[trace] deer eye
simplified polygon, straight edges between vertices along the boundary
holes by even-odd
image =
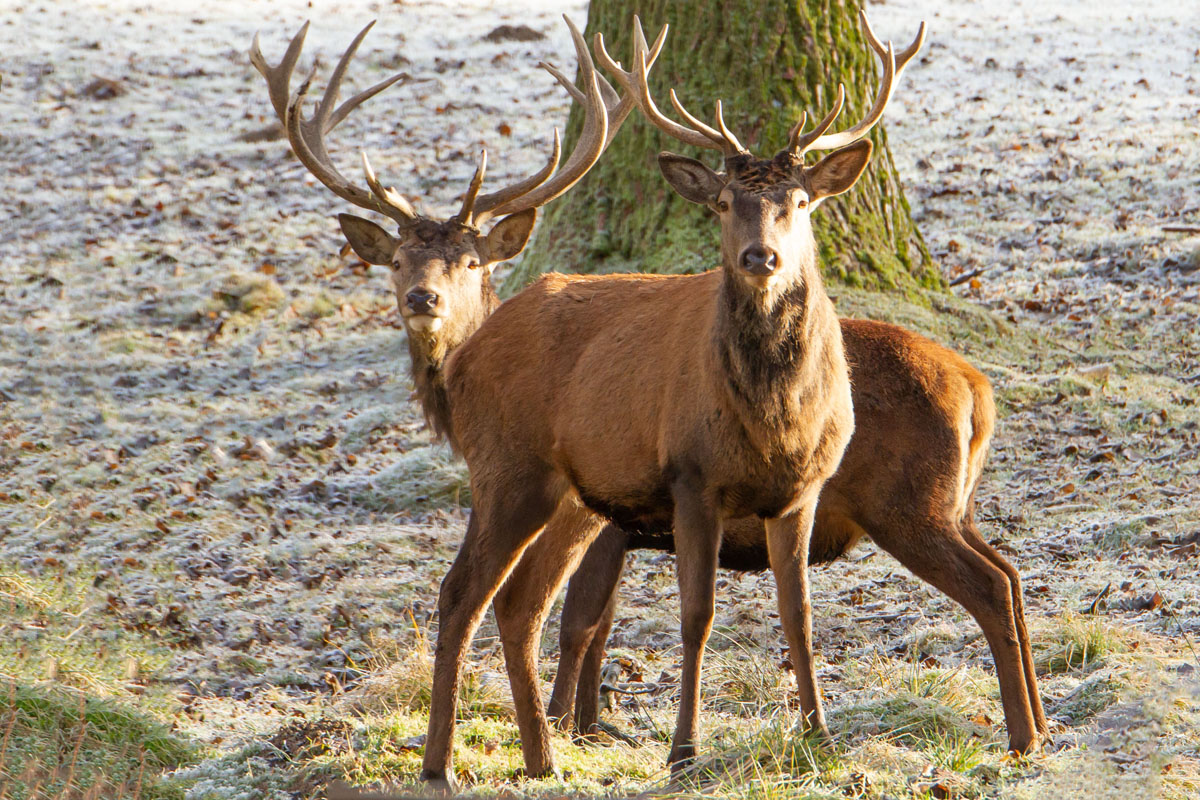
[[[800,198],[797,202],[797,207],[802,209],[807,207],[809,204],[809,200],[806,198]]]
[[[729,204],[723,200],[719,200],[715,203],[715,207],[718,212],[723,213],[727,212],[729,209]]]
[[[473,258],[467,260],[466,266],[471,269],[478,269],[481,265],[480,260]]]

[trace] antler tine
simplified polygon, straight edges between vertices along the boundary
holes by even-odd
[[[716,102],[716,108],[715,112],[718,129],[722,138],[732,150],[738,153],[744,153],[748,152],[746,149],[727,127],[723,117],[722,101],[719,98]]]
[[[481,221],[489,216],[510,214],[543,205],[564,193],[577,183],[594,165],[611,139],[609,126],[621,104],[611,108],[601,87],[602,78],[596,70],[582,35],[569,18],[564,16],[576,49],[584,91],[570,92],[576,99],[582,94],[585,113],[583,127],[579,139],[563,167],[547,179],[526,188],[533,178],[478,199],[477,208],[476,220]],[[564,87],[570,83],[563,75],[553,68],[547,68]],[[625,110],[621,120],[629,113]],[[558,148],[556,131],[556,153]]]
[[[547,62],[539,62],[538,66],[544,69],[553,76],[572,98],[576,102],[582,103],[586,102],[586,95],[573,84],[570,79],[553,65]]]
[[[804,141],[803,145],[795,150],[795,155],[799,157],[812,150],[828,150],[844,147],[864,137],[880,119],[890,99],[894,85],[894,76],[895,68],[893,47],[889,41],[883,60],[883,74],[875,101],[864,119],[847,130],[832,134],[802,137]],[[844,93],[839,90],[839,97]]]
[[[613,73],[625,92],[615,107],[611,100],[618,95],[604,77],[597,72],[609,111],[609,128],[608,139],[610,143],[621,125],[638,104],[637,92],[632,82],[632,73],[624,71],[619,62],[613,60],[604,46],[602,32],[596,32],[593,41],[593,49],[605,70]],[[649,51],[646,60],[647,70],[652,68],[663,48],[668,30],[668,26],[664,24]]]
[[[399,81],[410,77],[405,73],[398,73],[369,88],[360,92],[340,105],[331,115],[324,128],[324,133],[329,133],[355,109],[362,103],[383,91]]]
[[[661,114],[642,82],[637,80],[638,40],[644,41],[640,20],[635,14],[633,25],[634,51],[635,66],[630,70],[625,70],[619,61],[614,60],[607,50],[601,33],[597,33],[594,40],[596,55],[604,69],[612,74],[652,123],[688,144],[693,144],[700,147],[712,148],[714,144],[697,132],[678,125]],[[665,38],[670,26],[665,23],[655,44],[655,56]]]
[[[727,127],[723,118],[723,105],[720,99],[716,100],[715,115],[718,125],[715,129],[702,122],[685,109],[673,88],[669,92],[669,98],[676,111],[684,118],[687,123],[712,141],[722,144],[722,149],[728,149],[727,155],[747,152],[747,150]]]
[[[608,113],[608,131],[605,146],[609,145],[622,124],[638,104],[633,92],[629,90],[630,82],[622,82],[628,92],[622,97],[599,72],[593,69],[600,87]],[[571,95],[574,100],[582,104],[586,102],[586,96],[561,72],[552,65],[540,61],[538,65],[549,71]],[[619,64],[615,64],[604,49],[602,33],[598,32],[594,34],[594,49],[605,68],[615,72],[621,71]],[[664,25],[650,50],[647,59],[647,69],[652,68],[662,50],[667,29]]]
[[[898,57],[890,41],[886,46],[874,35],[865,12],[860,12],[860,20],[863,27],[864,35],[872,49],[878,54],[883,64],[883,73],[874,103],[864,119],[846,131],[818,136],[797,137],[796,141],[788,143],[794,157],[801,158],[807,151],[836,149],[850,144],[864,137],[880,120],[890,100],[900,73],[922,46],[925,38],[926,26],[922,21],[915,39]]]
[[[259,32],[255,33],[249,56],[252,64],[267,81],[269,94],[272,104],[281,123],[285,122],[290,96],[290,81],[303,46],[310,23],[306,21],[299,31],[293,37],[279,65],[272,67],[268,64],[261,50]]]
[[[394,207],[409,218],[415,218],[416,214],[407,200],[392,187],[383,187],[377,178],[368,158],[365,149],[361,155],[366,180],[372,192],[378,200],[387,205]]]
[[[719,150],[727,156],[745,152],[745,149],[725,126],[723,120],[719,121],[720,131],[703,123],[684,109],[672,90],[671,101],[676,110],[688,123],[691,127],[680,125],[662,114],[651,96],[648,85],[648,69],[660,52],[669,27],[664,25],[651,49],[647,44],[639,17],[635,15],[633,23],[634,67],[627,72],[606,50],[602,38],[598,33],[595,42],[596,52],[602,66],[616,78],[623,88],[632,93],[634,100],[647,118],[653,125],[674,138],[687,144],[707,149]]]
[[[276,109],[294,153],[301,162],[313,175],[338,196],[354,204],[387,216],[403,227],[411,223],[415,215],[410,205],[392,189],[383,189],[366,162],[370,192],[355,186],[336,169],[326,150],[324,135],[360,103],[395,82],[398,76],[376,85],[354,97],[335,112],[331,111],[340,82],[351,57],[371,25],[367,25],[356,38],[340,62],[314,116],[307,120],[303,118],[302,107],[315,75],[315,69],[281,111]],[[252,64],[266,77],[273,105],[287,93],[292,71],[299,56],[307,28],[307,22],[291,43],[280,65],[272,69],[266,62],[256,39],[251,51]]]
[[[644,38],[641,34],[640,20],[635,16],[634,68],[633,73],[639,100],[639,106],[650,122],[667,134],[687,144],[707,149],[714,149],[725,152],[728,146],[717,131],[701,123],[698,128],[691,128],[678,124],[661,113],[650,94],[644,51],[642,45]],[[685,113],[685,118],[696,120],[691,115]]]
[[[475,204],[486,170],[487,152],[484,148],[480,153],[480,159],[476,170],[465,194],[460,212],[455,216],[455,221],[463,225],[472,225]]]
[[[805,152],[812,148],[812,143],[817,141],[829,128],[843,109],[845,97],[845,89],[844,84],[839,84],[837,95],[832,110],[807,134],[801,135],[807,116],[806,112],[802,113],[801,121],[792,130],[789,136],[788,150],[798,159],[802,158]]]
[[[796,123],[789,131],[789,150],[794,149],[798,138],[807,123],[807,112],[802,110],[800,119]]]
[[[366,35],[377,22],[373,19],[357,34],[336,65],[323,94],[313,118],[314,123],[319,121],[322,134],[333,126],[327,127],[332,118],[334,111],[334,105],[340,92],[340,87],[350,62]],[[345,112],[352,110],[353,106]]]
[[[917,34],[910,46],[900,53],[895,54],[895,73],[894,80],[898,81],[903,70],[907,64],[923,45],[926,34],[926,23],[922,20]],[[876,36],[871,27],[865,10],[860,10],[860,19],[865,37],[872,48],[881,58],[885,56],[887,47]]]

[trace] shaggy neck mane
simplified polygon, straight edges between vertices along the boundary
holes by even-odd
[[[446,362],[452,353],[471,337],[500,304],[500,300],[490,282],[485,280],[482,286],[482,294],[477,313],[471,318],[447,319],[437,331],[408,332],[412,377],[416,395],[421,406],[427,423],[437,437],[454,443],[444,372]]]
[[[819,374],[818,363],[824,354],[813,350],[821,347],[822,338],[816,333],[832,314],[819,280],[815,275],[804,277],[765,302],[762,294],[752,290],[727,270],[721,287],[714,341],[732,406],[748,421],[755,420],[753,427],[765,426],[766,430],[780,430],[779,425],[793,425],[798,411],[796,400],[807,394],[806,385]]]

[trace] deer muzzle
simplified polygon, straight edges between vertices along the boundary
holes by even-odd
[[[739,261],[742,270],[749,275],[757,277],[768,277],[774,274],[779,264],[778,255],[770,249],[757,244],[743,249]]]
[[[439,296],[435,293],[423,288],[415,288],[407,293],[405,297],[405,304],[412,315],[429,315],[433,313],[439,302]]]

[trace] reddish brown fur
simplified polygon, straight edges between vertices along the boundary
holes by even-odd
[[[663,169],[678,192],[714,206],[721,217],[723,270],[694,276],[547,276],[499,308],[448,361],[446,381],[453,444],[470,466],[475,505],[466,539],[442,586],[433,696],[422,777],[440,788],[451,785],[451,742],[457,681],[465,646],[493,595],[512,685],[528,772],[541,775],[553,769],[545,715],[537,689],[536,645],[550,600],[600,527],[579,506],[639,527],[674,531],[679,559],[684,655],[680,710],[669,762],[682,767],[694,753],[701,653],[711,629],[715,572],[723,520],[753,514],[767,519],[770,558],[779,584],[779,606],[797,667],[802,707],[814,728],[825,730],[812,662],[807,580],[808,541],[819,488],[835,468],[854,424],[839,325],[819,279],[807,205],[850,188],[866,164],[871,145],[862,142],[830,156],[809,170],[797,168],[786,185],[769,192],[743,192],[735,175],[720,176],[695,161],[663,156]],[[766,270],[746,253],[770,254]]]
[[[1011,565],[981,538],[972,519],[973,500],[996,416],[988,380],[954,352],[892,324],[842,319],[841,328],[851,370],[856,426],[839,468],[822,490],[810,547],[810,563],[830,561],[845,553],[864,534],[918,575],[965,605],[981,624],[993,649],[1012,749],[1025,752],[1030,732],[1048,733],[1023,616],[1019,578]],[[589,549],[566,595],[560,641],[560,665],[548,711],[562,726],[570,723],[573,702],[576,729],[587,733],[597,720],[601,665],[626,549],[641,547],[672,550],[671,537],[629,533],[610,525]],[[762,521],[752,517],[729,521],[720,553],[721,565],[742,570],[765,570],[769,565]]]
[[[819,382],[837,382],[841,339],[815,335],[799,378],[780,377],[782,389],[794,402],[774,402],[796,432],[783,436],[766,428],[744,399],[722,386],[721,357],[713,332],[719,325],[724,272],[677,278],[634,276],[578,278],[551,275],[505,304],[450,358],[447,383],[456,445],[471,467],[476,504],[468,537],[443,586],[438,669],[456,674],[462,650],[442,651],[449,634],[462,642],[490,596],[476,587],[503,581],[559,503],[564,506],[495,602],[520,715],[523,703],[536,703],[533,719],[521,725],[528,769],[539,772],[552,768],[535,681],[514,675],[514,658],[531,673],[536,639],[549,600],[599,527],[580,535],[578,517],[566,524],[558,520],[574,513],[576,495],[596,511],[666,529],[699,531],[684,541],[704,562],[689,576],[681,564],[681,585],[699,594],[699,610],[684,622],[685,640],[697,652],[711,627],[712,581],[717,541],[706,533],[724,517],[756,513],[776,517],[805,501],[833,470],[850,429],[849,388],[818,391]],[[426,778],[438,781],[448,774],[433,765],[448,757],[450,711],[434,702],[429,740],[442,749],[426,748]],[[816,281],[806,284],[804,330],[828,327],[835,317]],[[684,702],[672,761],[679,763],[691,755],[696,703]],[[466,621],[454,620],[453,604],[469,595],[473,612]],[[510,595],[539,584],[533,602],[514,602]],[[491,514],[501,519],[484,533],[483,523]],[[524,636],[506,635],[515,625]]]

